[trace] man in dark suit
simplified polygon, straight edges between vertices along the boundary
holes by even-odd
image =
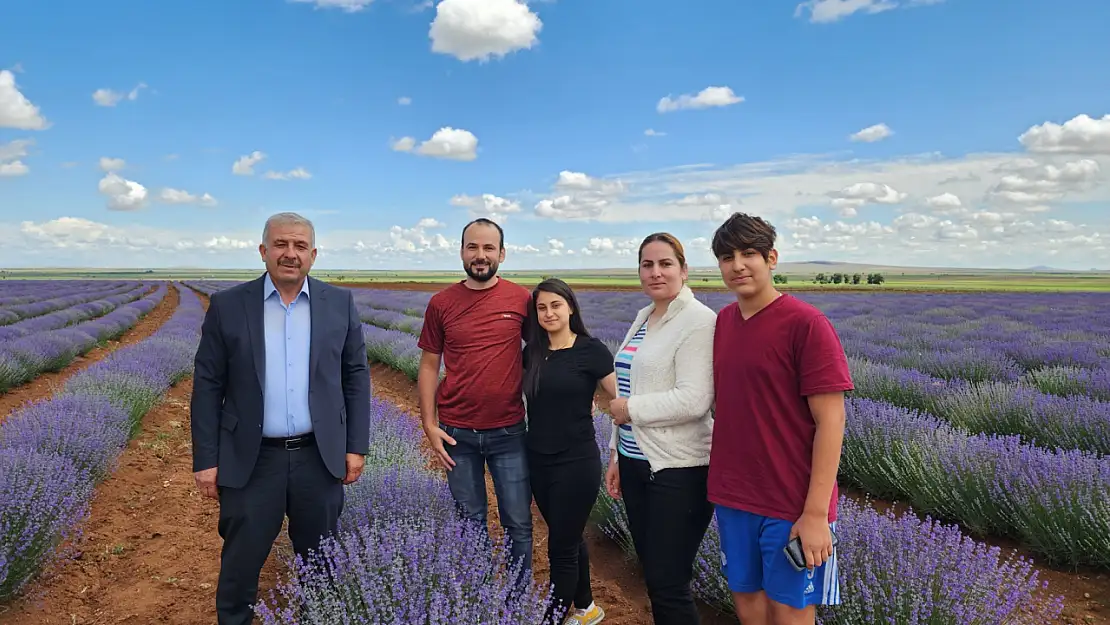
[[[252,622],[260,572],[288,514],[290,538],[296,553],[305,556],[328,534],[335,531],[344,500],[343,486],[359,479],[369,441],[370,380],[361,322],[350,291],[307,277],[316,256],[313,224],[295,213],[281,213],[267,220],[259,250],[268,271],[261,277],[211,295],[195,360],[191,415],[195,480],[202,494],[219,500],[218,532],[224,541],[216,597],[218,625],[244,625]]]

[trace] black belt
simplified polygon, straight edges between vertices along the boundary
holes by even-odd
[[[282,447],[288,450],[294,450],[313,445],[315,444],[315,438],[313,433],[308,433],[303,435],[291,437],[271,438],[266,437],[262,438],[262,444],[267,446],[278,447]]]

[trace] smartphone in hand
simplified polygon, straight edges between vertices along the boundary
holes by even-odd
[[[802,548],[800,537],[794,537],[784,548],[784,552],[793,567],[798,571],[806,570],[806,558]],[[835,532],[830,529],[832,544],[834,548],[838,545],[838,538]]]

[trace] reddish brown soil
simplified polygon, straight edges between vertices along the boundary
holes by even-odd
[[[172,315],[178,304],[179,297],[177,289],[171,286],[159,304],[117,340],[110,341],[103,345],[95,347],[84,355],[78,356],[68,365],[58,372],[44,373],[27,383],[0,395],[0,420],[25,403],[52,396],[61,388],[69,377],[107,356],[118,348],[138,342],[150,336]]]
[[[192,474],[189,411],[191,379],[178,384],[144,419],[143,430],[122,454],[117,471],[97,489],[83,535],[77,546],[81,555],[35,583],[28,597],[0,616],[0,625],[161,624],[206,625],[214,622],[214,596],[219,567],[221,540],[216,529],[218,504],[198,494]],[[280,540],[263,572],[263,584],[273,587],[284,568],[276,557],[286,545]]]

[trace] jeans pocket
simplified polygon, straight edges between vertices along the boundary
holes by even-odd
[[[519,423],[501,428],[502,433],[508,436],[514,436],[526,434],[527,428],[525,421],[518,422]]]

